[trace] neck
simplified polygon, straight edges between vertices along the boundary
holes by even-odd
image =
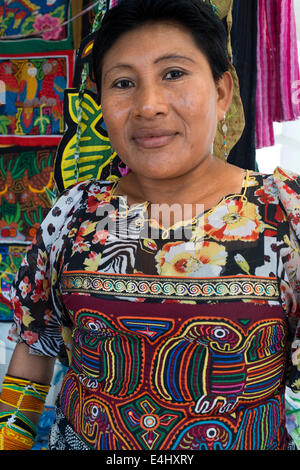
[[[133,199],[138,199],[138,201],[147,201],[153,204],[161,204],[163,203],[171,205],[176,203],[185,204],[187,203],[192,204],[204,199],[206,194],[212,191],[216,179],[216,175],[220,167],[224,167],[226,163],[210,154],[198,167],[193,169],[187,173],[178,177],[170,179],[163,179],[155,180],[133,173],[131,175],[131,185],[132,190],[131,195]]]

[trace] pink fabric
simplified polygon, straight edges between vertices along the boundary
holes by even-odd
[[[293,0],[258,0],[257,47],[257,79],[256,102],[256,148],[260,148],[274,145],[273,122],[293,121],[300,116],[300,100],[295,91],[296,82],[300,79],[298,57],[295,14]]]
[[[110,8],[111,8],[117,5],[118,1],[119,0],[111,0],[110,3]]]

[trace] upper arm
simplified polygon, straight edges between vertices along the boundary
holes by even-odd
[[[26,379],[35,382],[43,384],[49,384],[52,378],[55,361],[55,357],[49,357],[30,353],[28,346],[25,343],[21,342],[16,345],[8,369],[7,374],[13,376]]]

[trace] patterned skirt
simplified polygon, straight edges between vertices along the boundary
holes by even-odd
[[[87,445],[73,429],[66,419],[59,407],[56,407],[56,413],[55,420],[52,426],[49,437],[48,450],[95,450]]]
[[[48,449],[51,450],[95,450],[95,449],[87,445],[81,438],[73,429],[63,414],[59,407],[56,407],[56,413],[55,420],[52,426],[49,437]],[[287,450],[298,450],[296,445],[290,435],[290,439],[288,445]]]

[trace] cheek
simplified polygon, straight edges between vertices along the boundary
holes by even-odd
[[[215,101],[212,99],[208,100],[203,98],[203,95],[199,96],[195,95],[191,96],[185,96],[182,100],[178,101],[177,108],[182,120],[185,122],[186,131],[190,140],[198,145],[200,141],[204,143],[204,141],[213,139],[216,131],[218,118],[217,117],[217,109]]]
[[[217,115],[217,109],[215,95],[210,92],[212,91],[204,90],[197,93],[186,94],[179,102],[179,109],[182,109],[182,112],[188,117],[189,115],[192,119],[197,121],[205,119],[209,120],[213,117]]]
[[[113,146],[117,144],[121,139],[123,134],[120,129],[124,129],[125,121],[125,113],[121,110],[120,106],[117,106],[112,103],[109,104],[103,101],[102,108],[103,118],[105,123],[110,140]]]

